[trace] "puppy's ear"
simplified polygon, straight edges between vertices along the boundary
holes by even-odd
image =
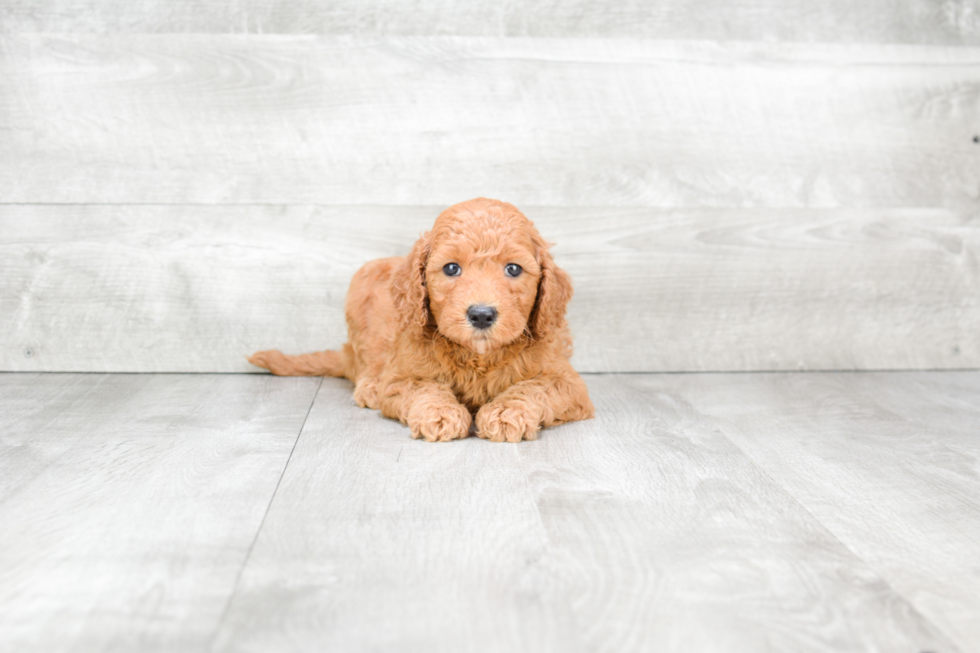
[[[403,325],[407,327],[422,330],[427,326],[430,316],[425,274],[425,269],[430,252],[429,233],[425,233],[416,243],[404,263],[394,272],[391,289],[392,298]]]
[[[535,340],[545,340],[565,324],[565,314],[567,305],[573,294],[571,278],[565,271],[556,266],[548,250],[549,245],[542,240],[537,245],[537,257],[541,270],[536,301],[529,320],[529,325]]]

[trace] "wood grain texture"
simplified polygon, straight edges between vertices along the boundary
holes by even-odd
[[[299,33],[386,35],[430,35],[447,34],[497,36],[593,36],[684,39],[971,44],[980,44],[980,6],[973,0],[895,2],[891,0],[869,0],[859,3],[835,0],[818,3],[772,0],[691,3],[678,0],[604,2],[535,0],[523,2],[503,2],[452,0],[351,0],[311,1],[233,0],[219,5],[201,0],[6,0],[0,7],[0,32],[120,32],[153,33],[172,32]]]
[[[118,413],[126,410],[152,380],[150,376],[129,376],[122,382],[112,377],[74,374],[64,375],[19,375],[1,374],[0,379],[0,403],[3,427],[0,431],[0,505],[14,496],[74,447],[82,445],[91,432],[118,424]],[[87,429],[79,429],[79,424],[84,424]]]
[[[980,372],[952,373],[800,375],[752,375],[733,383],[725,376],[688,376],[680,384],[668,384],[709,418],[729,438],[892,587],[966,651],[980,648],[980,467]]]
[[[575,366],[582,371],[699,371],[703,370],[980,368],[980,225],[943,210],[680,210],[524,207],[554,248],[555,260],[572,274],[577,292],[568,313],[576,340]],[[405,254],[443,207],[209,206],[7,206],[0,206],[0,352],[0,369],[22,371],[254,371],[243,356],[256,350],[277,348],[294,353],[336,348],[347,339],[342,306],[351,275],[368,259]]]
[[[599,419],[545,430],[540,441],[504,446],[474,439],[436,445],[410,440],[406,428],[352,405],[349,382],[326,378],[295,450],[216,641],[216,650],[581,651],[784,651],[956,650],[949,641],[755,466],[707,421],[670,391],[650,391],[670,381],[651,382],[643,377],[588,377]]]
[[[312,401],[319,380],[242,376],[0,375],[0,543],[0,650],[14,651],[204,651],[208,647]]]
[[[516,449],[472,438],[452,444],[411,440],[406,427],[352,404],[352,384],[340,379],[325,379],[241,580],[214,649],[218,651],[320,650],[353,651],[580,651],[573,622],[549,579],[547,542],[524,479]]]
[[[581,206],[752,207],[943,206],[974,216],[980,203],[976,181],[980,148],[971,138],[980,130],[977,85],[980,81],[980,48],[949,47],[676,42],[623,39],[504,39],[469,37],[355,37],[196,35],[134,35],[72,36],[11,34],[0,41],[0,203],[289,203],[447,205],[475,196],[502,197],[518,205]]]
[[[598,419],[545,430],[540,441],[502,446],[473,438],[443,445],[410,440],[405,427],[353,405],[349,382],[325,379],[270,506],[270,498],[319,381],[249,376],[0,374],[0,649],[22,651],[387,650],[410,651],[969,651],[977,649],[978,441],[980,372],[734,375],[608,375],[587,377]]]

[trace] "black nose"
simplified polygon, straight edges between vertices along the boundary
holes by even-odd
[[[477,329],[484,329],[488,328],[495,322],[497,315],[497,310],[492,307],[484,305],[475,305],[469,307],[467,311],[467,317],[470,323]]]

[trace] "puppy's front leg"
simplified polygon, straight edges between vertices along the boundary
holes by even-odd
[[[467,408],[460,404],[451,390],[446,386],[433,382],[408,379],[388,383],[381,393],[380,408],[384,415],[397,419],[409,426],[413,438],[422,438],[428,441],[445,441],[467,437],[473,419]]]
[[[584,382],[571,368],[566,372],[544,374],[535,378],[517,383],[480,408],[476,416],[477,433],[480,437],[497,442],[516,442],[536,439],[540,428],[562,423],[592,418],[595,413]]]

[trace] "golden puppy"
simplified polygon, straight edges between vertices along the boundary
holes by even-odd
[[[529,220],[511,204],[480,198],[454,205],[439,215],[432,230],[417,241],[408,257],[384,258],[367,263],[353,277],[346,302],[349,341],[342,349],[288,357],[276,350],[257,352],[248,360],[279,375],[325,375],[346,377],[355,383],[354,398],[360,407],[374,408],[410,426],[412,437],[438,441],[467,437],[475,419],[476,434],[489,440],[513,442],[536,438],[539,428],[595,416],[583,379],[570,366],[571,338],[564,312],[573,292],[569,276],[554,264],[547,245]]]

